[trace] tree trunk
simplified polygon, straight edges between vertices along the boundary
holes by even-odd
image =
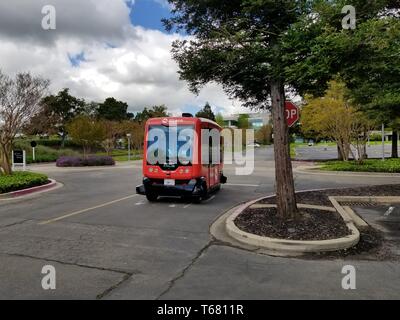
[[[64,132],[62,132],[61,137],[61,144],[60,148],[63,149],[64,149],[65,145],[66,133]]]
[[[341,149],[341,147],[338,142],[337,146],[338,158],[339,161],[344,161],[343,153]]]
[[[392,158],[398,158],[398,132],[397,130],[393,130],[392,141]]]
[[[275,164],[276,186],[277,211],[280,217],[287,220],[296,218],[298,215],[298,210],[296,202],[291,160],[290,158],[289,137],[289,132],[286,120],[285,107],[285,96],[283,84],[278,81],[272,81],[271,86],[271,91],[274,131],[274,150]]]
[[[11,175],[12,173],[12,168],[10,156],[11,150],[12,149],[4,145],[1,145],[1,164],[0,164],[4,174],[7,175]]]

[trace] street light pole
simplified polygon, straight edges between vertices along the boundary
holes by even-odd
[[[127,134],[128,142],[128,161],[132,160],[131,159],[131,134]]]
[[[386,160],[385,159],[385,126],[386,125],[382,124],[382,161]]]

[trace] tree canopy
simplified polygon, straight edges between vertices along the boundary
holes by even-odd
[[[114,98],[110,97],[106,99],[103,103],[99,104],[97,111],[97,116],[102,119],[114,121],[120,121],[124,120],[128,118],[128,112],[127,114],[128,105],[126,102],[118,101]]]
[[[167,109],[168,108],[164,105],[161,105],[157,106],[153,106],[153,107],[149,109],[146,106],[142,111],[137,113],[134,120],[141,123],[146,121],[151,118],[166,117],[168,116]]]
[[[209,103],[207,102],[203,108],[198,112],[197,112],[195,116],[198,117],[210,119],[210,120],[215,121],[215,114],[213,112],[211,107]]]

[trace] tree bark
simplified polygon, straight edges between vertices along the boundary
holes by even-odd
[[[277,212],[281,218],[286,220],[298,218],[298,210],[296,202],[291,160],[290,158],[289,137],[289,132],[286,119],[285,108],[285,96],[283,84],[279,81],[272,81],[271,86],[271,92],[274,132],[274,151],[275,163]]]
[[[397,130],[393,130],[392,141],[392,158],[398,158],[398,132]]]
[[[344,161],[343,153],[340,144],[339,146],[339,142],[337,145],[338,159],[340,161]]]
[[[3,145],[1,145],[1,164],[0,164],[4,174],[7,175],[11,175],[12,173],[11,159],[10,158],[11,148],[7,146]]]

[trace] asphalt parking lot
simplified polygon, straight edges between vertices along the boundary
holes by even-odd
[[[400,265],[399,261],[321,260],[312,261],[292,258],[279,258],[253,253],[214,242],[209,233],[209,228],[213,221],[230,208],[241,202],[274,193],[274,170],[272,158],[272,149],[256,149],[254,173],[248,176],[234,176],[234,167],[230,165],[224,169],[229,181],[221,191],[201,204],[195,204],[176,199],[163,199],[156,203],[150,203],[143,197],[135,194],[135,186],[141,182],[141,167],[139,162],[119,165],[114,168],[70,169],[58,169],[49,165],[35,166],[32,170],[44,172],[63,184],[62,188],[36,196],[16,201],[0,201],[0,299],[44,299],[259,299],[304,298],[308,299],[359,298],[400,298]],[[309,175],[303,173],[295,173],[296,190],[387,184],[400,182],[398,177],[369,176]],[[357,290],[342,290],[342,267],[349,264],[354,265],[357,271]],[[41,284],[43,276],[40,271],[45,264],[56,267],[57,285],[56,290],[43,290]]]

